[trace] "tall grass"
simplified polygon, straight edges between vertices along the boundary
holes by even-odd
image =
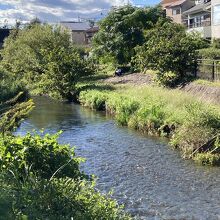
[[[174,90],[168,90],[164,88],[146,86],[140,87],[123,86],[123,87],[116,86],[116,91],[105,91],[89,90],[81,92],[79,98],[82,105],[98,110],[105,110],[114,116],[118,124],[136,129],[149,134],[167,135],[170,139],[170,144],[182,150],[184,157],[191,158],[195,158],[198,162],[198,157],[194,153],[197,149],[206,144],[206,143],[220,132],[220,107],[209,104],[203,103],[191,96],[180,91]],[[220,158],[219,155],[215,155],[215,159]],[[212,164],[218,164],[216,161],[215,163]]]

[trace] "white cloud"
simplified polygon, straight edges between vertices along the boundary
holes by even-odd
[[[99,18],[103,16],[108,11],[111,6],[116,6],[125,4],[128,0],[0,0],[0,25],[5,22],[6,18],[9,24],[15,22],[15,20],[28,21],[36,17],[43,21],[52,22],[58,22],[62,20],[72,20],[77,17],[94,18]]]

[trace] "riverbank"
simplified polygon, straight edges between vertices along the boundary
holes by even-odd
[[[199,79],[185,84],[176,88],[178,90],[186,92],[199,99],[199,100],[215,104],[219,104],[220,106],[220,82],[213,82],[205,80],[201,80]],[[105,79],[101,80],[102,83],[117,85],[121,84],[125,85],[126,84],[130,84],[138,86],[143,85],[154,85],[154,74],[150,71],[146,74],[140,73],[136,73],[125,75],[121,77],[111,77],[111,76]]]
[[[95,110],[104,110],[108,113],[114,116],[118,124],[132,128],[151,135],[162,135],[168,137],[172,146],[180,149],[184,158],[190,158],[201,164],[216,165],[220,165],[219,143],[218,138],[220,127],[220,107],[217,105],[202,102],[202,101],[187,93],[179,90],[169,90],[164,88],[142,83],[142,84],[137,85],[130,83],[108,83],[109,78],[95,83],[95,81],[86,86],[84,85],[85,90],[80,92],[79,96],[79,100],[81,104]]]

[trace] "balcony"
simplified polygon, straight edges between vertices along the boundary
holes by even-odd
[[[212,21],[208,20],[207,21],[195,22],[188,25],[187,24],[188,29],[195,28],[207,27],[211,26],[211,22]]]
[[[187,25],[188,30],[186,31],[190,33],[191,32],[196,32],[201,34],[201,37],[206,38],[211,38],[212,36],[211,21],[202,21],[204,22],[194,23],[193,23],[189,25]]]

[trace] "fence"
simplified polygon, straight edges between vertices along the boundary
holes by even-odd
[[[202,59],[201,59],[197,60],[197,61],[195,74],[197,78],[199,78],[209,80],[216,81],[220,81],[220,60]]]

